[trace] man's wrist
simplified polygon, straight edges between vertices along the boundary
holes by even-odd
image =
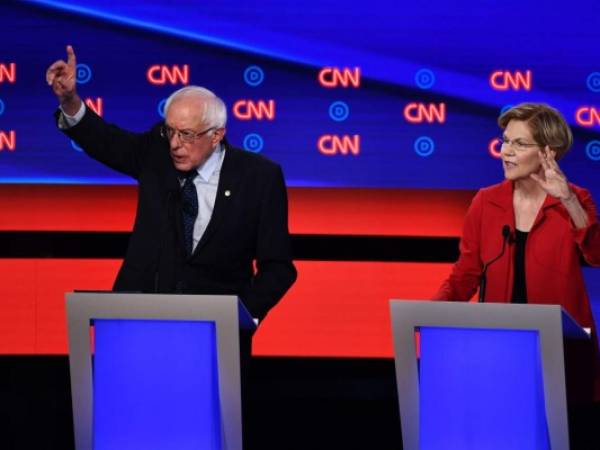
[[[75,113],[71,114],[68,113],[64,110],[62,104],[60,107],[61,113],[58,120],[58,127],[64,130],[72,127],[78,124],[83,118],[86,112],[85,103],[81,102],[79,108]]]
[[[60,107],[64,114],[71,116],[75,116],[80,109],[82,102],[79,96],[77,94],[67,99],[62,99],[60,103]]]

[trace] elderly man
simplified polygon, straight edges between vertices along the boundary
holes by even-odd
[[[287,220],[287,196],[282,172],[279,166],[263,157],[231,147],[224,137],[226,130],[226,108],[222,100],[207,89],[192,86],[181,89],[170,96],[165,106],[166,120],[142,134],[128,132],[106,122],[85,106],[76,91],[76,59],[72,46],[67,46],[68,61],[57,61],[49,67],[46,77],[60,103],[60,109],[56,114],[59,127],[93,158],[118,171],[136,179],[139,185],[137,215],[125,258],[114,285],[116,291],[166,292],[208,294],[236,294],[242,299],[253,316],[262,319],[295,281],[296,271],[292,263]]]

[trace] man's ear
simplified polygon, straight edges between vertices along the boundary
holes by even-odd
[[[223,128],[217,128],[213,133],[212,138],[212,142],[213,146],[217,145],[224,137],[226,132],[226,128],[222,127]]]

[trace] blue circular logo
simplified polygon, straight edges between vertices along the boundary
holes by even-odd
[[[588,76],[586,80],[586,83],[589,90],[596,93],[600,92],[600,72],[593,72],[588,75]]]
[[[416,72],[415,77],[415,82],[418,87],[422,89],[428,89],[432,87],[435,83],[435,76],[434,72],[429,69],[421,69]]]
[[[244,81],[250,86],[255,87],[261,84],[264,80],[264,72],[259,66],[253,65],[246,68],[244,72]]]
[[[428,157],[433,153],[435,149],[435,145],[434,140],[427,136],[421,136],[415,140],[414,145],[414,149],[417,154],[422,157]]]
[[[243,148],[248,151],[255,153],[259,152],[263,149],[264,141],[262,137],[258,134],[254,133],[250,133],[245,136],[243,140]]]
[[[589,142],[586,146],[586,154],[591,160],[596,161],[600,161],[600,141],[596,140],[594,140]]]
[[[501,108],[500,115],[504,114],[507,111],[513,107],[513,105],[511,104],[507,104]]]
[[[339,122],[345,121],[349,116],[350,111],[349,107],[345,102],[341,101],[334,101],[329,107],[329,115],[332,120]]]
[[[74,140],[70,140],[72,148],[79,152],[83,152],[83,149],[76,144]]]
[[[80,63],[81,64],[77,64],[76,69],[76,77],[77,83],[84,84],[88,83],[91,80],[92,76],[92,71],[90,67],[88,65]]]
[[[164,119],[165,117],[165,107],[167,99],[165,98],[161,100],[160,100],[157,106],[157,111],[159,116]]]
[[[3,114],[5,110],[5,105],[1,98],[0,101],[0,115],[2,115]]]

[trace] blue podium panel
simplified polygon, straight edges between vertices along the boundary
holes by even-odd
[[[539,338],[537,331],[430,327],[421,327],[421,353],[419,369],[420,413],[420,450],[460,449],[465,450],[550,450],[544,399]]]
[[[95,353],[93,371],[93,441],[95,450],[134,449],[180,449],[221,449],[221,421],[219,403],[215,322],[144,320],[103,320],[94,320],[95,330]]]

